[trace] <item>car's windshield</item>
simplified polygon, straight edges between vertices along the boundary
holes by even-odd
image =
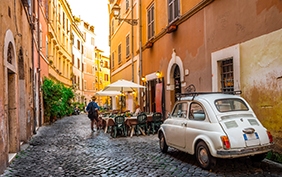
[[[215,101],[215,105],[218,111],[221,112],[238,111],[245,111],[249,110],[249,109],[246,104],[245,104],[243,100],[239,99],[220,99]]]

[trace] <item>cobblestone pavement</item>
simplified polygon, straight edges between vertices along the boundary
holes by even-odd
[[[91,133],[90,128],[90,122],[86,115],[76,116],[66,117],[49,126],[42,127],[29,143],[29,147],[25,150],[18,154],[18,156],[7,169],[2,176],[19,176],[26,177],[30,176],[35,177],[40,176],[44,177],[71,176],[149,176],[282,176],[282,165],[266,160],[261,163],[253,163],[247,158],[228,160],[219,159],[216,168],[212,171],[202,170],[197,164],[194,156],[189,155],[172,148],[169,149],[167,154],[160,153],[157,135],[125,137],[111,138],[110,135],[102,132]]]

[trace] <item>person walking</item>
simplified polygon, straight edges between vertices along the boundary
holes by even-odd
[[[94,133],[95,132],[94,127],[94,121],[96,121],[97,122],[97,126],[98,128],[98,121],[99,123],[98,116],[98,111],[100,108],[96,102],[95,102],[97,98],[95,97],[97,96],[92,96],[92,101],[87,105],[86,110],[88,112],[88,116],[91,121],[91,129]]]

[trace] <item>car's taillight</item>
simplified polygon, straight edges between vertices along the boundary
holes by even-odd
[[[268,130],[267,133],[271,144],[273,142],[273,138],[270,132]]]
[[[229,140],[227,136],[222,136],[221,139],[223,144],[223,148],[226,149],[230,149],[230,144]]]

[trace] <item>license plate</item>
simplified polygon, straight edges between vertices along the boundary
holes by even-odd
[[[256,131],[255,133],[251,134],[243,134],[245,141],[259,139],[259,137]]]

